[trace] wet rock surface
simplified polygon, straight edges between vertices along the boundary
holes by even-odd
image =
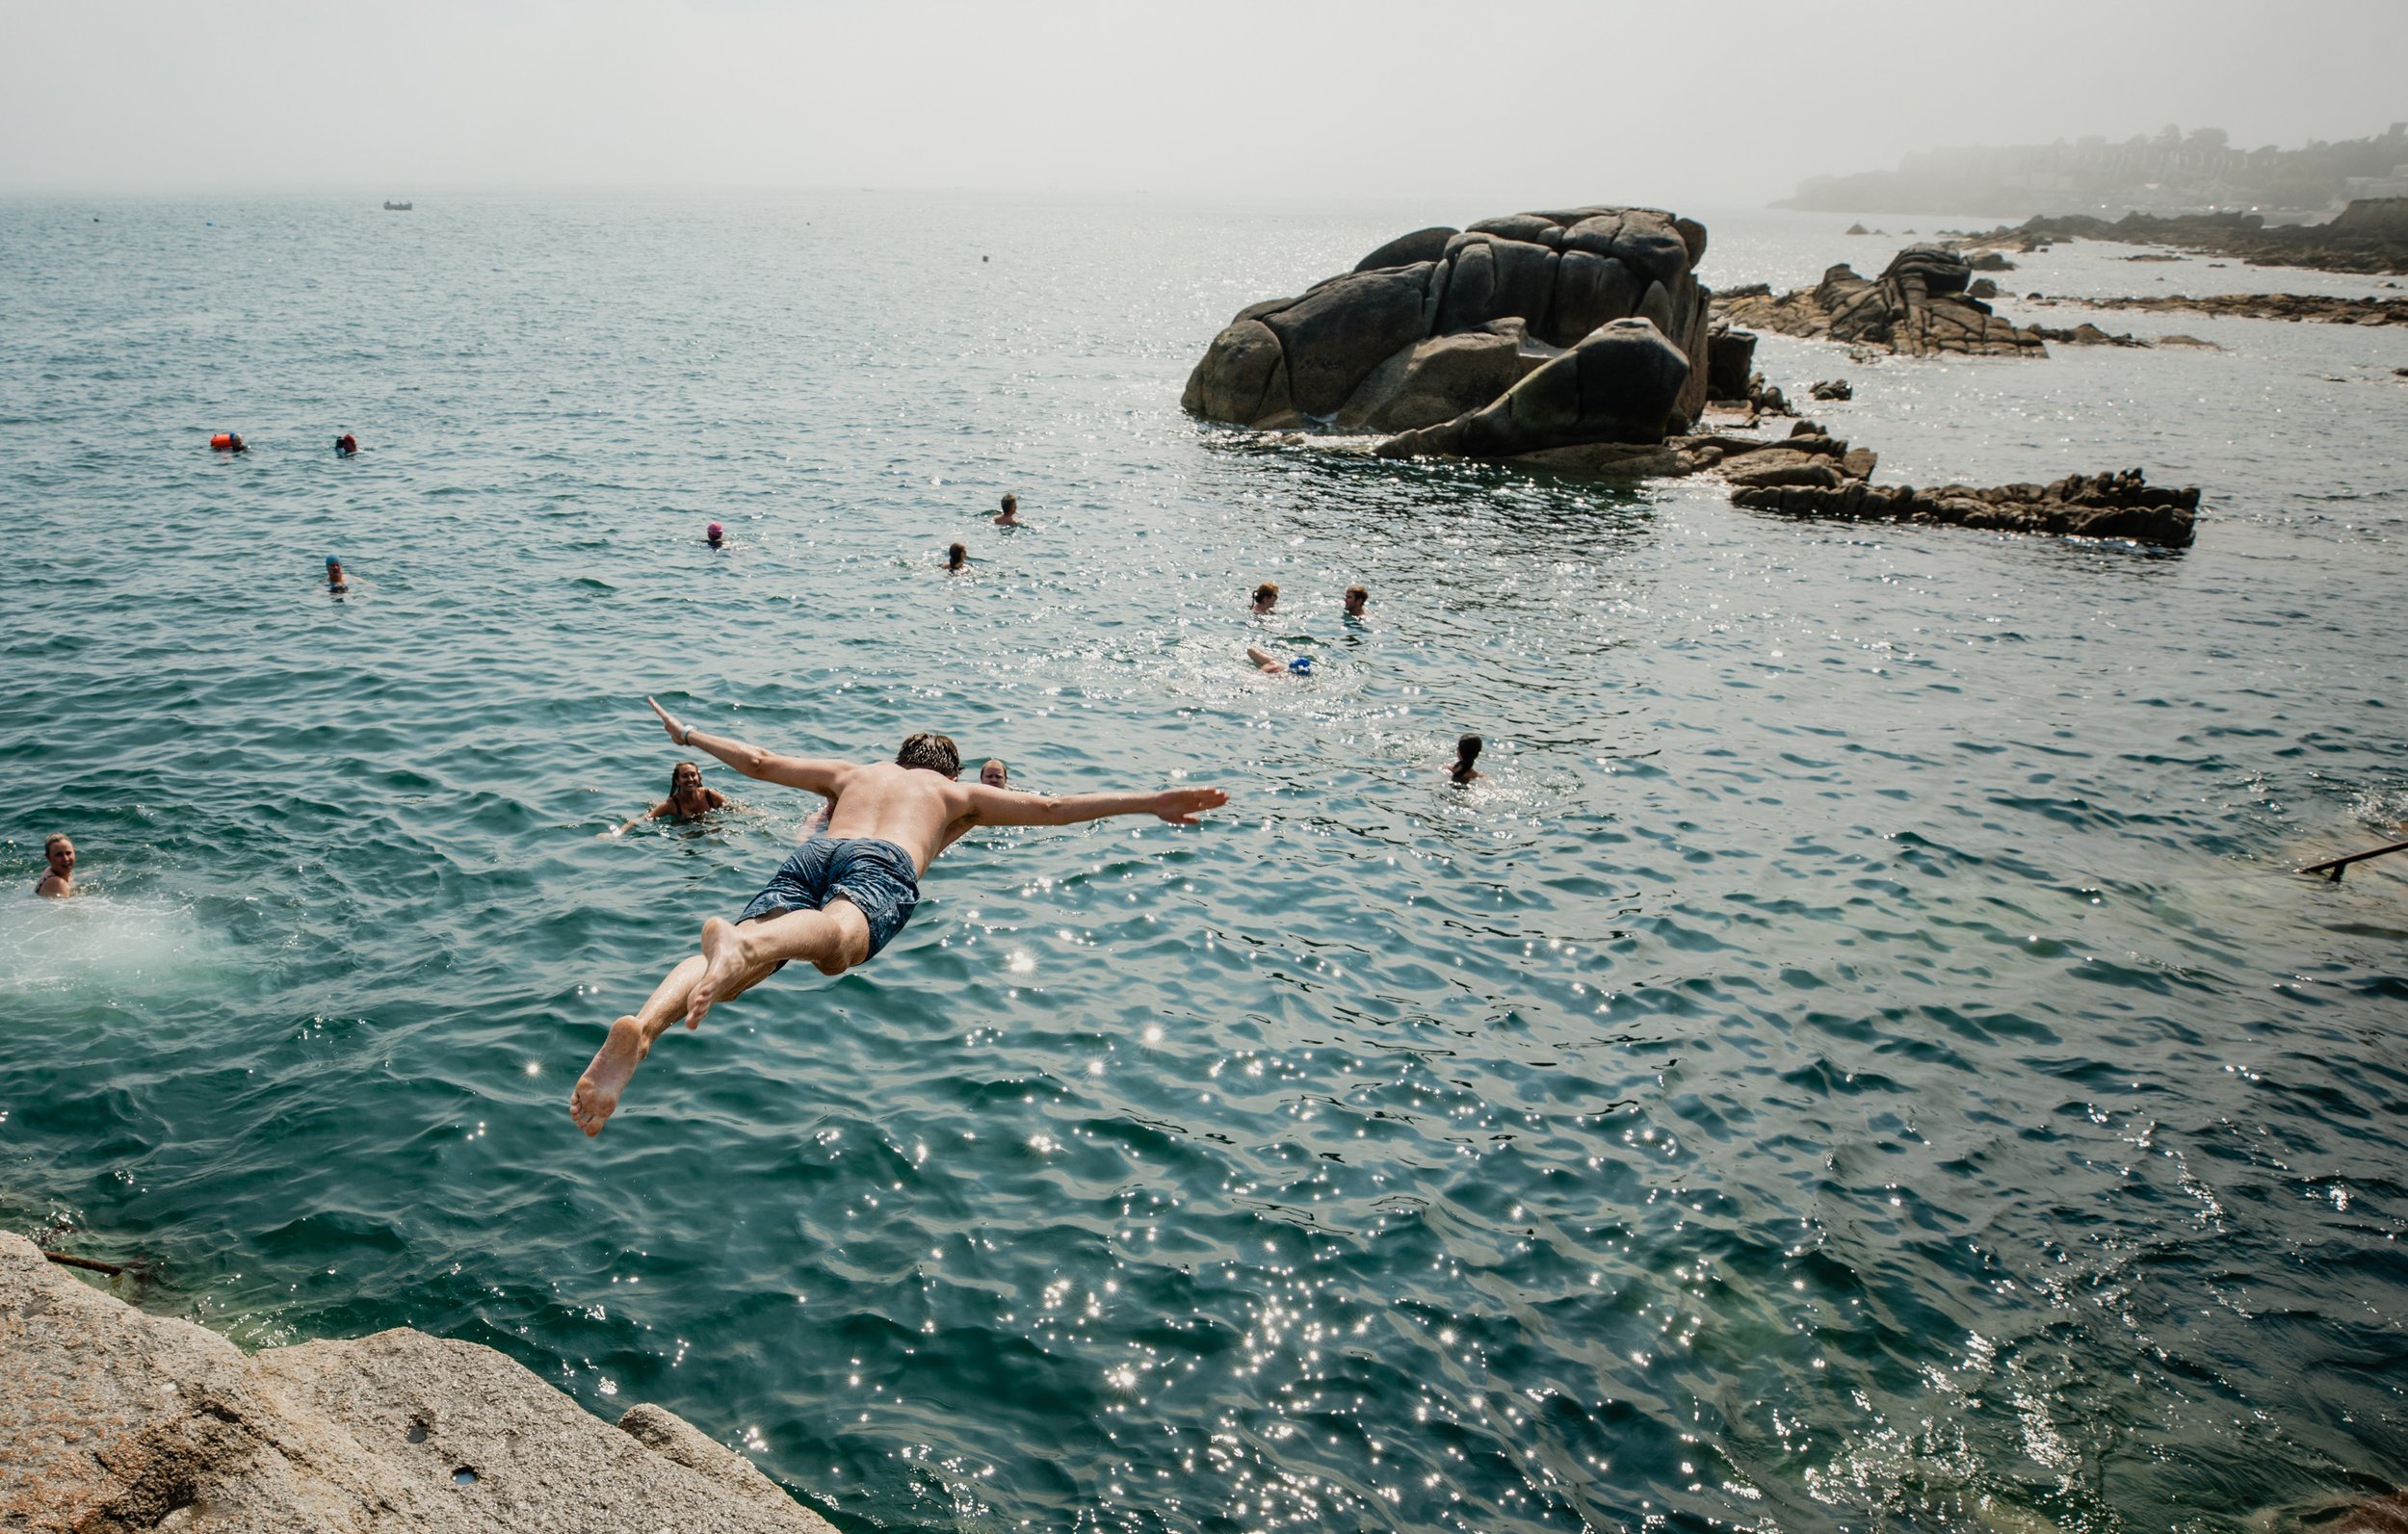
[[[399,1328],[353,1340],[316,1341],[249,1355],[204,1327],[138,1311],[44,1260],[28,1241],[0,1234],[0,1527],[44,1534],[107,1534],[139,1529],[310,1534],[378,1531],[574,1531],[679,1529],[680,1534],[832,1534],[832,1527],[735,1454],[660,1407],[636,1406],[614,1427],[493,1349]]]
[[[1336,429],[1417,438],[1398,453],[1435,451],[1493,457],[1585,443],[1651,443],[1697,419],[1707,399],[1709,294],[1693,273],[1708,246],[1704,226],[1662,210],[1593,206],[1486,219],[1460,231],[1437,226],[1400,236],[1368,254],[1355,268],[1293,298],[1249,305],[1216,336],[1187,381],[1182,407],[1206,419],[1264,429]]]
[[[1941,246],[1916,246],[1900,250],[1877,278],[1866,279],[1845,264],[1832,267],[1817,286],[1775,297],[1767,289],[1739,289],[1713,300],[1716,315],[1734,325],[1753,326],[1790,335],[1880,348],[1902,354],[2046,355],[2043,338],[2014,325],[1969,293],[1973,271],[1956,251]]]

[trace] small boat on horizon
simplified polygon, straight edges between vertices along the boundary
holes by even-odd
[[[414,205],[409,201],[404,201],[398,202],[387,200],[382,203],[383,211],[412,211]]]

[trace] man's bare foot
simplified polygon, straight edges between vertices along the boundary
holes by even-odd
[[[700,935],[700,949],[707,968],[689,995],[686,1025],[690,1029],[697,1027],[704,1014],[722,994],[730,994],[730,983],[737,978],[745,964],[743,934],[731,923],[718,917],[707,919]]]
[[[618,1018],[612,1026],[605,1042],[575,1085],[570,1102],[571,1116],[588,1136],[597,1135],[616,1107],[621,1093],[637,1066],[648,1055],[649,1044],[634,1016]]]

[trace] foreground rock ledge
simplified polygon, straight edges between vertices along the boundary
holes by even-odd
[[[0,1529],[87,1534],[140,1530],[347,1534],[351,1531],[674,1531],[685,1534],[834,1534],[747,1462],[666,1410],[640,1404],[611,1426],[516,1363],[486,1347],[398,1328],[354,1340],[316,1341],[249,1355],[196,1323],[141,1313],[49,1263],[24,1239],[0,1234]]]

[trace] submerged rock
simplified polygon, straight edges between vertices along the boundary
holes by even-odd
[[[70,1276],[19,1237],[0,1234],[0,1527],[68,1534],[180,1529],[307,1534],[674,1529],[689,1534],[832,1534],[832,1526],[791,1497],[747,1462],[660,1407],[636,1406],[614,1427],[493,1349],[399,1328],[355,1340],[309,1342],[247,1356],[229,1340],[191,1322],[144,1313]]]
[[[1707,399],[1709,294],[1693,273],[1708,246],[1703,225],[1660,210],[1595,206],[1492,218],[1460,231],[1437,226],[1399,237],[1368,254],[1355,268],[1298,296],[1247,306],[1216,336],[1187,381],[1182,407],[1207,419],[1264,429],[1335,429],[1391,435],[1383,453],[1447,452],[1492,457],[1593,442],[1651,443],[1697,419]]]
[[[1865,279],[1845,263],[1829,269],[1819,285],[1775,298],[1768,293],[1727,296],[1716,302],[1717,313],[1736,324],[1754,325],[1793,335],[1883,348],[1905,354],[2045,355],[2044,341],[1993,313],[1988,304],[1969,295],[1972,271],[1954,251],[1940,246],[1916,246],[1900,250],[1877,279]]]

